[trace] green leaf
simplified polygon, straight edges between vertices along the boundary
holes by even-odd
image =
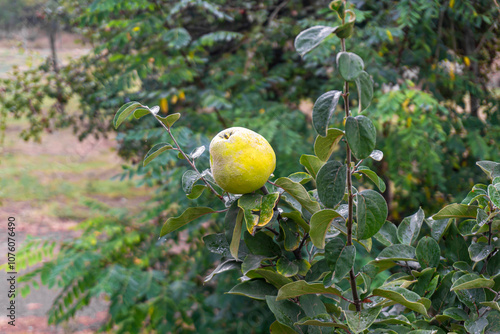
[[[450,218],[476,218],[478,206],[472,206],[461,204],[454,204],[448,205],[442,209],[436,214],[432,217],[434,220]]]
[[[409,320],[403,315],[399,315],[397,316],[388,318],[380,319],[377,322],[376,320],[376,324],[383,324],[398,325],[411,326],[411,324]]]
[[[241,267],[241,263],[240,263],[233,259],[229,259],[219,264],[214,271],[209,274],[204,280],[204,283],[208,282],[217,274],[219,274],[223,272],[235,269],[239,269]]]
[[[296,50],[302,57],[316,47],[325,39],[337,29],[336,27],[322,26],[315,26],[302,31],[296,38],[294,44]]]
[[[273,334],[297,334],[297,332],[291,328],[287,326],[281,324],[277,321],[275,321],[271,324],[270,329],[270,333]]]
[[[188,45],[191,41],[191,37],[188,31],[184,28],[174,28],[166,31],[162,36],[162,40],[168,44],[165,45],[169,48],[180,49]]]
[[[322,283],[309,283],[303,280],[299,280],[287,284],[281,287],[278,292],[276,300],[283,300],[309,294],[329,294],[339,296],[343,294],[338,290],[331,287],[327,288],[326,289]]]
[[[488,214],[482,209],[478,209],[477,212],[476,220],[478,225],[481,226],[482,226],[488,222]]]
[[[438,243],[446,232],[450,225],[453,221],[453,219],[446,219],[434,220],[433,218],[429,218],[427,221],[431,226],[431,235]]]
[[[316,178],[317,173],[323,165],[324,163],[318,157],[311,155],[302,155],[300,158],[300,164],[303,165],[313,178]]]
[[[193,170],[188,170],[183,174],[182,179],[182,185],[183,189],[186,194],[190,194],[192,190],[194,185],[201,177],[201,175],[197,172]]]
[[[172,127],[175,122],[180,118],[180,113],[173,113],[175,114],[171,114],[165,117],[161,117],[157,115],[156,116],[157,119],[159,120],[168,128]]]
[[[262,199],[260,210],[260,214],[259,219],[258,226],[263,227],[267,225],[272,219],[274,214],[274,209],[277,203],[279,198],[279,193],[277,192],[273,192],[275,193],[270,193],[263,196]]]
[[[372,190],[364,190],[356,194],[357,224],[358,224],[357,231],[357,239],[360,240],[367,239],[375,235],[386,221],[388,210],[387,204],[384,198],[378,193]]]
[[[195,199],[201,196],[201,195],[207,187],[204,185],[194,185],[192,189],[190,194],[186,195],[188,199]]]
[[[468,289],[487,288],[491,288],[495,285],[495,281],[492,279],[481,278],[481,277],[474,273],[468,274],[462,276],[454,282],[451,288],[451,291],[456,291]]]
[[[244,216],[244,221],[246,226],[249,233],[253,235],[255,233],[259,220],[259,216],[255,213],[260,210],[262,202],[262,195],[258,194],[244,194],[238,201],[238,206],[243,210]]]
[[[148,165],[148,164],[162,153],[168,150],[174,149],[170,144],[166,143],[160,143],[155,145],[154,145],[148,152],[144,158],[143,165],[144,166]]]
[[[397,235],[397,227],[392,223],[388,221],[386,221],[382,226],[378,232],[373,237],[385,246],[391,246],[391,245],[399,243],[399,241]]]
[[[386,186],[384,182],[375,172],[364,166],[359,166],[357,170],[356,169],[356,173],[360,173],[365,175],[378,187],[381,192],[385,192],[386,188]]]
[[[416,256],[418,261],[423,268],[433,268],[437,267],[440,261],[440,249],[438,243],[432,238],[426,236],[420,240],[417,246],[416,251]]]
[[[287,284],[291,282],[292,282],[292,280],[270,269],[255,269],[248,272],[246,275],[250,277],[256,275],[259,277],[261,277],[265,278],[267,282],[273,285],[278,288],[278,289]]]
[[[126,119],[137,109],[139,108],[149,110],[145,105],[144,107],[141,103],[134,101],[122,105],[116,113],[113,122],[115,129]]]
[[[284,233],[284,247],[286,251],[293,251],[297,249],[299,245],[301,240],[300,237],[299,228],[297,224],[295,222],[291,221],[287,221],[286,223],[280,225]]]
[[[352,34],[356,17],[354,12],[350,10],[345,10],[345,12],[344,13],[348,15],[350,19],[344,20],[347,22],[339,26],[335,32],[338,38],[349,38]]]
[[[345,81],[352,81],[356,79],[360,75],[364,69],[364,63],[362,59],[357,54],[348,52],[338,52],[336,60],[338,69],[340,74]]]
[[[469,251],[469,255],[472,261],[477,262],[484,260],[494,249],[494,246],[483,242],[476,242],[478,243],[473,243],[469,246],[468,251]]]
[[[310,269],[305,278],[306,281],[311,282],[318,281],[322,279],[325,274],[329,271],[329,268],[326,259],[321,259],[312,265]]]
[[[443,314],[448,316],[455,320],[460,321],[464,321],[468,319],[468,314],[462,309],[454,307],[450,308],[449,308],[443,311]]]
[[[258,300],[265,300],[267,296],[276,296],[278,290],[274,286],[261,279],[254,279],[256,280],[251,280],[238,284],[231,289],[228,294],[240,295],[252,298]]]
[[[481,302],[480,304],[486,307],[489,307],[496,310],[500,312],[500,304],[497,302],[491,301],[487,301],[489,302]]]
[[[297,182],[304,185],[313,179],[311,175],[307,173],[303,172],[298,172],[291,174],[287,177],[294,182]]]
[[[349,327],[352,332],[356,333],[360,333],[369,328],[377,318],[382,308],[381,306],[362,310],[359,312],[355,311],[343,310],[345,316]]]
[[[480,161],[475,163],[491,178],[492,179],[493,179],[500,176],[500,163],[495,162],[491,161]]]
[[[248,254],[245,258],[242,264],[241,269],[243,274],[246,275],[249,271],[260,268],[261,262],[265,260],[271,259],[274,257],[270,257],[261,255]]]
[[[229,247],[229,243],[228,243],[224,233],[219,233],[217,234],[213,234],[207,235],[203,237],[203,241],[208,250],[213,253],[221,255],[224,257],[231,257],[231,255]]]
[[[496,183],[498,184],[492,184],[488,186],[488,195],[492,203],[498,208],[500,208],[500,183]]]
[[[298,322],[295,323],[295,325],[305,325],[312,326],[329,327],[333,327],[340,328],[346,330],[348,329],[348,326],[344,325],[344,324],[332,322],[332,318],[329,314],[325,313],[323,314],[319,314],[315,316],[311,317],[305,317],[301,318]]]
[[[500,252],[497,252],[495,255],[490,258],[487,264],[487,272],[490,276],[494,277],[495,276],[500,275]]]
[[[320,136],[325,137],[327,136],[327,130],[330,120],[334,113],[338,103],[340,97],[342,92],[334,90],[325,93],[320,96],[315,102],[313,109],[312,120],[313,118],[313,125],[316,131]]]
[[[335,237],[328,241],[328,242],[325,247],[325,255],[324,255],[327,262],[328,267],[333,271],[335,270],[335,267],[340,255],[346,244],[342,239],[338,237]]]
[[[303,314],[303,310],[296,304],[288,300],[284,300],[276,301],[276,298],[273,296],[266,296],[266,301],[268,306],[271,311],[275,316],[277,321],[283,325],[285,325],[292,329],[294,328],[294,324],[301,314]]]
[[[364,159],[370,156],[371,153],[375,147],[376,141],[376,130],[371,120],[363,115],[359,115],[355,117],[349,116],[346,121],[345,128],[346,138],[354,156],[358,159]]]
[[[345,193],[346,183],[347,167],[343,164],[335,160],[330,160],[318,172],[316,180],[318,193],[318,197],[325,206],[329,208],[334,208],[342,199]]]
[[[358,112],[360,113],[368,107],[371,103],[373,96],[373,82],[369,74],[364,71],[355,79],[358,93]]]
[[[194,160],[196,159],[202,155],[206,149],[205,146],[201,146],[196,148],[187,156],[192,160]]]
[[[402,244],[397,244],[388,247],[382,250],[379,254],[376,259],[377,260],[389,259],[395,261],[415,261],[416,255],[416,251],[414,247],[408,245]]]
[[[191,207],[186,210],[178,217],[174,217],[167,219],[163,226],[161,230],[160,237],[162,237],[170,232],[174,231],[192,221],[202,216],[207,214],[216,213],[217,211],[207,207]]]
[[[292,211],[290,212],[282,213],[281,216],[292,220],[296,223],[301,227],[303,228],[305,232],[309,232],[310,231],[310,227],[308,223],[303,219],[301,213],[298,211]]]
[[[314,151],[316,155],[319,159],[323,161],[327,161],[331,155],[344,134],[343,131],[335,128],[331,128],[327,130],[326,137],[319,135],[316,138],[314,145]]]
[[[290,261],[287,257],[282,257],[277,261],[276,265],[276,269],[278,273],[286,277],[291,277],[297,275],[299,269],[298,265],[294,262]]]
[[[335,272],[333,278],[333,282],[336,283],[340,282],[351,269],[353,267],[356,254],[355,246],[351,245],[349,246],[345,246],[342,251],[335,265]]]
[[[238,260],[238,256],[241,237],[242,226],[243,224],[244,214],[243,210],[239,209],[238,212],[235,222],[231,240],[230,247],[230,251],[232,256],[237,260]]]
[[[275,184],[282,188],[285,192],[299,202],[302,206],[304,208],[312,214],[320,210],[320,207],[318,202],[312,200],[309,195],[307,191],[300,183],[294,182],[287,178],[283,177],[276,180]]]
[[[425,216],[423,211],[420,207],[419,210],[414,214],[410,216],[403,219],[398,228],[398,238],[401,243],[410,245],[414,243],[417,239]]]
[[[265,232],[261,231],[257,232],[253,237],[245,230],[244,237],[245,243],[252,254],[266,256],[270,257],[279,256],[281,252],[279,245],[275,243],[272,237]]]
[[[341,218],[342,216],[334,210],[327,209],[316,212],[311,218],[310,223],[310,237],[313,245],[320,249],[325,249],[325,240],[326,234],[332,222],[337,218]]]
[[[153,113],[153,114],[155,113],[146,108],[142,108],[140,107],[134,111],[134,118],[138,119],[142,118],[142,117]],[[152,109],[155,109],[160,107],[155,106],[157,107],[152,107]]]
[[[474,320],[470,319],[469,318],[466,322],[465,320],[464,326],[467,331],[467,333],[474,334],[480,334],[484,333],[485,328],[488,326],[488,321],[485,317]]]
[[[404,288],[398,287],[381,287],[372,291],[373,295],[383,297],[393,301],[402,305],[412,310],[427,316],[427,308],[430,307],[430,302],[427,298],[422,298],[417,294]]]

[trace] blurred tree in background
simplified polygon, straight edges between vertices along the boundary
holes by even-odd
[[[276,176],[284,176],[297,169],[300,154],[310,153],[314,137],[310,121],[312,98],[342,83],[335,73],[335,46],[340,44],[334,37],[300,60],[293,47],[293,40],[300,31],[316,24],[330,24],[339,19],[326,9],[327,1],[224,1],[66,0],[60,2],[71,27],[92,45],[92,53],[57,68],[50,59],[40,67],[25,71],[14,70],[12,78],[3,81],[0,99],[3,109],[16,117],[28,117],[32,126],[21,135],[26,139],[39,139],[42,131],[71,126],[78,137],[110,135],[112,115],[125,101],[138,100],[149,105],[159,105],[163,114],[181,112],[183,116],[175,135],[186,149],[208,144],[208,139],[225,127],[241,126],[256,130],[270,141],[277,154]],[[377,85],[370,112],[379,128],[378,147],[390,158],[371,167],[391,183],[384,194],[396,221],[421,207],[430,213],[452,200],[447,194],[463,194],[483,176],[472,167],[476,160],[498,160],[500,129],[499,92],[489,76],[498,66],[498,21],[500,9],[489,0],[467,1],[390,0],[360,1],[352,2],[357,18],[357,30],[348,42],[350,50],[363,57]],[[192,284],[196,273],[204,270],[184,266],[179,258],[194,258],[197,265],[210,264],[209,255],[197,249],[200,233],[209,232],[194,225],[188,229],[189,250],[179,255],[170,254],[154,245],[161,221],[151,225],[151,219],[161,213],[162,219],[187,205],[180,181],[187,164],[168,153],[146,167],[136,164],[153,144],[167,140],[152,118],[142,118],[138,124],[123,126],[117,135],[119,154],[133,163],[124,167],[122,178],[138,176],[142,182],[157,187],[154,210],[138,217],[118,235],[106,230],[115,223],[111,218],[99,223],[87,222],[89,231],[101,233],[98,245],[108,245],[115,238],[122,240],[111,255],[85,238],[62,249],[69,254],[101,254],[102,258],[98,268],[82,268],[77,277],[61,278],[64,286],[78,285],[78,278],[109,274],[118,267],[129,275],[141,275],[154,268],[164,275],[166,270],[179,270],[186,284]],[[142,320],[149,315],[148,307],[155,305],[158,294],[145,294],[132,299],[137,311],[133,317],[126,306],[111,312],[110,328],[116,323],[125,331],[134,331],[137,326],[156,328]],[[87,281],[94,297],[103,290],[118,299],[121,290],[105,290],[101,281]],[[202,310],[214,299],[213,305],[224,305],[222,294],[196,300]],[[80,110],[76,113],[67,113],[64,107],[71,97],[80,98]],[[175,276],[166,280],[158,278],[158,287],[169,290],[179,284]],[[65,308],[56,306],[53,320],[62,320],[73,300]],[[143,248],[147,262],[132,261],[135,251]],[[60,256],[39,272],[63,265],[65,260]],[[246,300],[235,308],[243,312],[256,306]],[[201,315],[195,327],[210,326],[211,322]],[[212,293],[199,281],[195,292]],[[47,110],[41,106],[48,99],[54,107]],[[204,155],[199,162],[207,168],[209,159]],[[219,222],[206,228],[220,232]],[[197,201],[202,206],[208,199],[202,195]],[[127,244],[132,232],[140,236]],[[216,312],[210,311],[208,318],[217,320]],[[216,288],[224,292],[224,284],[220,281]],[[174,242],[184,243],[177,233]],[[224,322],[233,323],[226,312]],[[352,89],[353,105],[358,94]]]

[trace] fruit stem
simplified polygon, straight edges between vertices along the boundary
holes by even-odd
[[[351,154],[351,150],[349,145],[346,141],[346,154],[347,174],[348,208],[347,233],[347,246],[352,246],[352,236],[353,214],[353,205],[352,182]],[[352,267],[349,273],[350,277],[350,283],[354,304],[356,308],[356,311],[361,312],[361,303],[359,299],[357,290],[356,279],[353,267]],[[349,103],[349,82],[345,80],[344,87],[344,91],[342,95],[343,97],[345,109],[345,115],[346,119],[350,116]],[[341,38],[341,42],[342,52],[346,52],[345,38]],[[343,0],[345,9],[347,6],[347,0]],[[343,15],[342,24],[345,24],[345,15]]]
[[[185,159],[194,170],[200,175],[200,179],[204,182],[212,193],[217,196],[220,200],[224,202],[224,200],[223,196],[218,193],[202,175],[199,171],[194,163],[194,159],[192,162],[189,158],[185,152],[183,151],[173,135],[169,127],[167,127],[164,123],[159,120],[158,120],[155,115],[155,118],[163,127],[168,133],[177,149],[183,156]]]

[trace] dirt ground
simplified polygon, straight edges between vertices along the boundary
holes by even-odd
[[[152,190],[144,187],[136,187],[136,181],[119,181],[111,178],[121,172],[121,165],[125,163],[116,154],[114,137],[107,139],[88,138],[80,143],[69,129],[43,135],[41,144],[23,141],[18,135],[26,124],[24,120],[7,119],[4,145],[0,149],[0,252],[0,265],[7,262],[7,225],[8,217],[15,217],[16,227],[16,248],[22,247],[23,240],[29,235],[36,238],[60,241],[78,237],[78,232],[73,229],[80,222],[99,214],[85,206],[85,200],[96,200],[110,207],[124,207],[134,199],[134,203],[144,202]],[[57,289],[50,290],[42,285],[38,290],[32,289],[27,298],[16,295],[16,327],[7,324],[8,288],[8,276],[3,270],[0,274],[0,310],[0,333],[74,333],[85,334],[94,333],[106,318],[106,303],[103,299],[95,300],[72,320],[57,327],[48,325],[46,314],[57,294]],[[49,54],[48,39],[42,35],[34,39],[0,40],[0,77],[8,77],[8,71],[14,66],[27,67],[34,62],[42,61]],[[61,60],[66,61],[70,56],[76,57],[88,51],[80,44],[76,43],[77,37],[64,34],[58,38],[58,46]],[[19,45],[24,46],[24,50],[19,49]]]

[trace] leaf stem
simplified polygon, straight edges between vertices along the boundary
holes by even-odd
[[[347,246],[352,246],[352,236],[353,214],[353,202],[352,185],[351,150],[349,145],[346,141],[346,153],[347,175],[348,208],[347,233]],[[349,273],[350,279],[350,283],[353,299],[353,303],[355,306],[357,311],[360,312],[361,310],[361,302],[360,302],[357,290],[356,279],[353,268],[352,267]],[[342,95],[344,102],[345,110],[345,114],[346,120],[350,116],[349,103],[349,82],[345,80],[344,86],[344,90]],[[346,52],[345,38],[341,38],[341,42],[342,52]],[[343,0],[345,9],[347,6],[347,0]],[[343,19],[342,17],[342,24],[346,23],[345,22],[345,14]]]
[[[157,115],[153,115],[155,118],[163,127],[168,133],[177,149],[183,156],[185,159],[194,170],[200,175],[200,179],[205,183],[211,192],[215,195],[222,201],[224,201],[223,196],[218,193],[202,175],[199,171],[194,163],[194,159],[192,162],[189,158],[185,152],[183,151],[173,135],[169,127],[168,127],[155,116]]]

